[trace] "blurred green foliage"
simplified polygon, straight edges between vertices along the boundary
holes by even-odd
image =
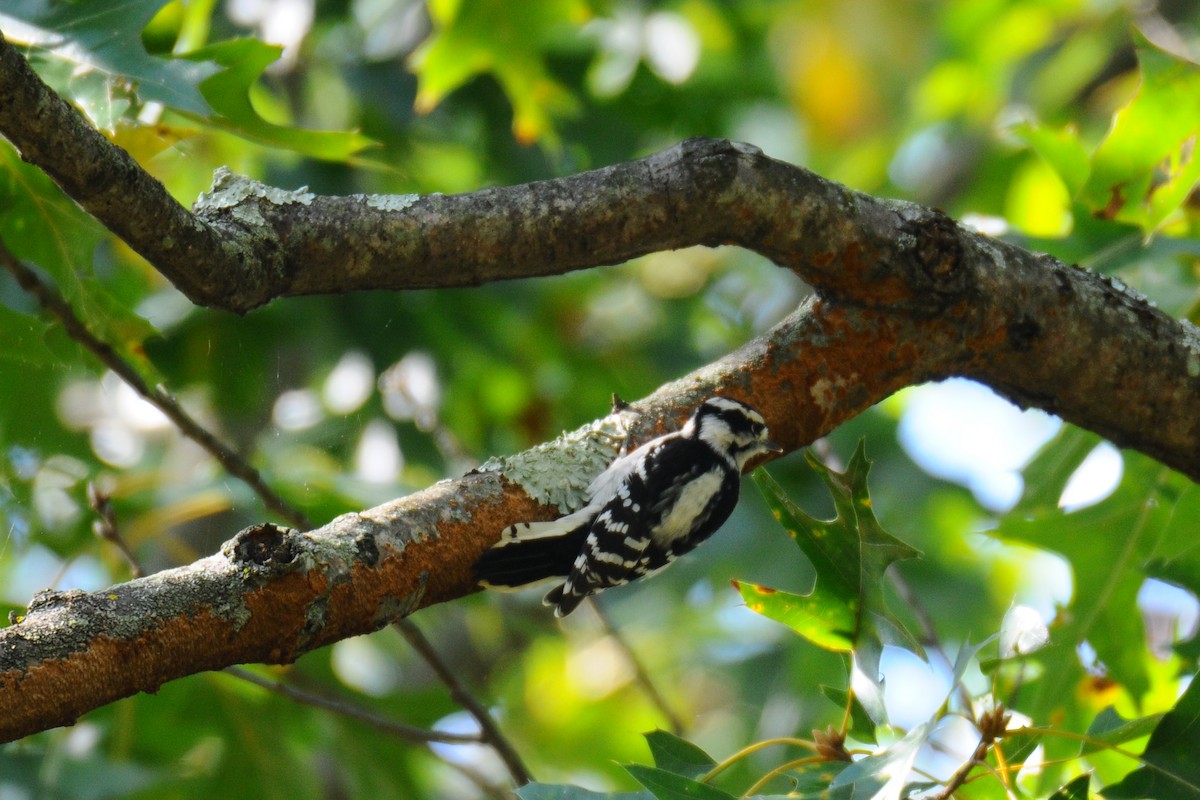
[[[1186,0],[930,0],[630,1],[344,0],[314,4],[202,0],[14,0],[0,9],[0,25],[49,83],[188,204],[221,164],[274,185],[326,193],[458,192],[561,175],[646,154],[692,134],[738,138],[861,190],[940,206],[961,219],[1114,276],[1179,316],[1200,317],[1196,139],[1200,124],[1200,12]],[[1032,721],[1093,740],[1027,736],[1004,745],[1009,766],[1042,751],[1048,766],[1018,781],[1033,796],[1082,797],[1076,756],[1105,742],[1137,751],[1197,663],[1193,596],[1164,607],[1149,601],[1155,578],[1196,593],[1197,488],[1140,455],[1119,454],[1116,488],[1087,508],[1060,507],[1077,470],[1102,447],[1096,436],[1065,428],[1043,446],[1005,502],[944,471],[902,433],[927,389],[905,391],[829,436],[821,460],[847,461],[864,435],[873,461],[870,508],[882,527],[924,555],[892,567],[908,591],[881,580],[871,589],[908,630],[932,630],[923,661],[896,648],[881,648],[888,720],[871,720],[850,697],[846,656],[816,647],[745,607],[730,579],[801,595],[835,576],[802,556],[753,491],[721,535],[655,580],[604,596],[604,609],[683,723],[687,741],[643,733],[667,725],[617,638],[585,611],[558,627],[529,596],[481,596],[422,612],[417,619],[466,682],[484,697],[542,785],[521,791],[528,798],[594,796],[569,785],[665,797],[741,793],[793,757],[757,743],[843,725],[877,758],[839,778],[844,792],[876,785],[872,765],[916,762],[943,780],[953,770],[932,753],[955,721],[943,708],[906,709],[904,700],[991,695]],[[194,307],[0,142],[0,238],[52,281],[93,331],[248,456],[280,492],[317,521],[409,492],[495,455],[523,449],[606,412],[611,392],[633,399],[767,330],[808,292],[792,275],[730,248],[656,254],[616,268],[473,289],[282,300],[242,318]],[[122,535],[148,570],[191,561],[265,515],[262,506],[42,316],[6,274],[0,277],[0,611],[19,613],[37,588],[97,588],[130,575],[118,552],[92,534],[87,485],[111,498]],[[504,784],[505,772],[486,747],[410,745],[360,722],[218,674],[197,676],[96,711],[77,724],[0,748],[2,797],[471,797],[482,791],[467,774]],[[444,688],[392,631],[332,646],[267,675],[413,725],[471,728]],[[1001,658],[979,648],[1015,602],[1036,605],[1050,623],[1050,646]],[[782,496],[818,518],[834,514],[821,477],[794,456],[771,467]],[[843,765],[797,762],[770,789],[819,792]],[[1096,782],[1117,782],[1138,763],[1104,748],[1087,756]],[[1171,728],[1194,733],[1195,683]],[[1005,796],[995,779],[961,786],[964,797]],[[1179,753],[1152,737],[1148,759],[1170,766]],[[696,765],[722,763],[715,789]],[[995,455],[982,446],[969,462],[982,470]],[[1123,783],[1136,794],[1144,768]]]

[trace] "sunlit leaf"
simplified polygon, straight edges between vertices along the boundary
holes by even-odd
[[[1200,739],[1200,681],[1192,681],[1174,708],[1163,716],[1151,735],[1146,748],[1140,757],[1144,765],[1128,775],[1119,783],[1105,788],[1103,793],[1106,798],[1160,798],[1164,800],[1200,798],[1200,759],[1196,758],[1197,744]]]
[[[850,604],[841,602],[815,590],[808,595],[800,595],[763,586],[735,581],[735,585],[751,610],[787,625],[813,643],[826,649],[841,652],[848,652],[854,649],[857,624],[856,608],[859,604],[857,600]]]
[[[429,113],[448,94],[476,75],[491,72],[503,88],[514,108],[513,130],[517,140],[527,144],[552,135],[554,120],[575,111],[576,102],[570,92],[550,76],[545,61],[545,45],[554,33],[571,31],[592,14],[588,3],[578,0],[536,0],[525,3],[442,3],[431,5],[436,31],[412,59],[412,65],[420,80],[416,103],[418,112]]]
[[[854,787],[854,797],[870,797],[874,800],[899,800],[919,752],[935,727],[930,723],[926,723],[912,729],[902,739],[883,750],[856,761],[841,771],[830,788]]]
[[[1031,158],[1013,171],[1004,206],[1004,215],[1015,227],[1029,235],[1056,238],[1061,238],[1070,232],[1072,227],[1071,199],[1062,181],[1051,166],[1039,159]]]
[[[1200,180],[1200,158],[1196,152],[1200,132],[1200,66],[1159,49],[1135,29],[1134,34],[1141,73],[1141,84],[1135,98],[1115,115],[1111,130],[1093,155],[1091,174],[1080,196],[1098,216],[1134,223],[1146,231],[1153,231],[1180,207]]]
[[[1085,185],[1091,169],[1088,149],[1080,139],[1076,130],[1072,127],[1057,129],[1031,122],[1026,122],[1013,127],[1013,133],[1028,144],[1040,157],[1046,161],[1062,180],[1072,197],[1079,193]]]
[[[1013,605],[1006,613],[1001,625],[999,636],[999,650],[1000,658],[1005,659],[1027,655],[1034,652],[1047,644],[1049,640],[1049,631],[1039,612],[1031,607],[1020,605]]]
[[[264,70],[279,57],[282,48],[252,39],[238,39],[210,45],[185,55],[187,59],[199,62],[214,62],[222,68],[198,84],[201,92],[216,114],[207,116],[207,122],[227,128],[244,137],[265,144],[294,151],[318,158],[334,161],[344,160],[372,144],[370,139],[356,132],[310,130],[269,123],[261,118],[250,101],[250,92]]]

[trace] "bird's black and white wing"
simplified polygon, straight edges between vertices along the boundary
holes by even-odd
[[[695,439],[676,436],[659,440],[639,457],[591,524],[583,544],[564,583],[547,593],[546,604],[553,606],[558,617],[567,614],[586,596],[655,572],[708,538],[728,517],[737,503],[739,476],[706,445]]]

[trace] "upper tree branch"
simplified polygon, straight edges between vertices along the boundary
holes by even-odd
[[[619,262],[650,252],[699,244],[735,244],[759,252],[800,275],[824,297],[913,319],[939,319],[968,345],[952,368],[906,363],[925,379],[960,374],[982,380],[1022,404],[1043,407],[1200,480],[1200,338],[1194,326],[1170,318],[1143,300],[1098,277],[965,230],[935,210],[870,197],[763,155],[757,148],[710,140],[691,140],[647,158],[559,179],[450,196],[332,197],[281,191],[224,175],[191,215],[119,148],[109,143],[40,81],[17,52],[0,37],[0,131],[105,225],[116,232],[196,302],[242,312],[281,296],[326,292],[475,285],[494,280],[546,275]]]

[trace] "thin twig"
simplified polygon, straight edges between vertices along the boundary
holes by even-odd
[[[436,651],[432,644],[411,620],[402,617],[392,625],[430,666],[441,681],[448,687],[452,698],[475,718],[480,728],[480,738],[493,748],[504,763],[518,787],[533,780],[525,765],[511,744],[501,731],[485,707],[478,701]]]
[[[150,387],[132,365],[118,354],[112,346],[95,336],[79,318],[69,304],[41,280],[33,270],[24,264],[0,241],[0,262],[15,278],[21,287],[35,297],[43,308],[60,322],[70,337],[81,344],[109,369],[115,373],[140,395],[154,405],[168,417],[184,435],[197,443],[218,461],[225,470],[247,484],[267,507],[295,526],[304,529],[312,527],[305,516],[292,507],[268,486],[259,473],[241,456],[222,442],[184,410],[175,398],[159,387]]]
[[[986,763],[986,755],[994,740],[990,740],[985,737],[979,743],[969,759],[962,764],[945,784],[935,794],[931,796],[931,800],[949,800],[954,794],[966,781],[976,766],[982,763]]]
[[[683,722],[670,706],[651,678],[648,671],[624,636],[612,622],[594,596],[589,598],[589,603],[607,635],[613,640],[633,668],[636,681],[647,697],[665,718],[672,732],[677,736],[682,736],[684,731]]]
[[[92,526],[97,536],[113,545],[129,565],[132,576],[135,578],[144,576],[144,571],[135,553],[121,534],[114,509],[111,503],[111,497],[94,483],[88,482],[87,493],[90,507],[98,515]]]
[[[300,703],[325,710],[366,723],[377,729],[413,743],[478,744],[483,740],[478,734],[459,734],[429,730],[388,719],[349,703],[302,690],[279,681],[266,678],[239,667],[227,667],[223,671],[231,676],[256,685]]]
[[[226,667],[223,672],[286,697],[291,700],[366,723],[379,730],[414,744],[482,744],[482,739],[479,734],[458,734],[428,730],[381,717],[354,705],[302,690],[281,682],[268,679],[238,667]],[[500,800],[509,800],[512,794],[502,787],[498,787],[481,774],[465,765],[444,758],[434,753],[444,763],[473,783],[487,796]]]

